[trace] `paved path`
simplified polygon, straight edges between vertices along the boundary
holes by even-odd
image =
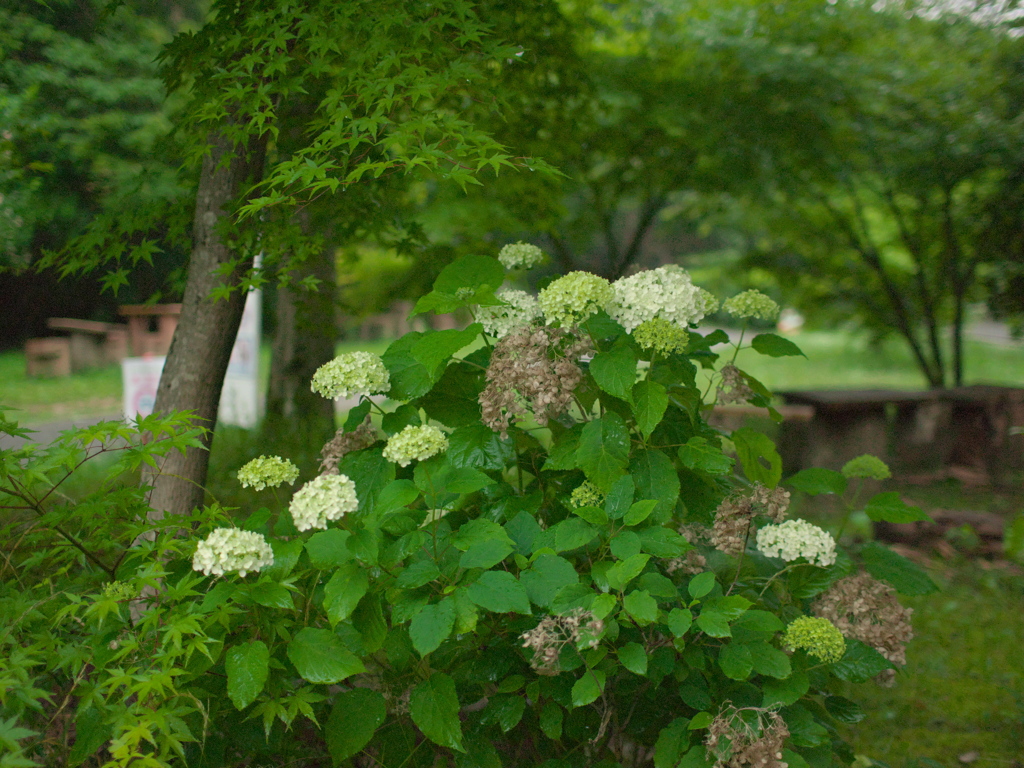
[[[28,441],[38,444],[47,444],[53,441],[61,432],[78,427],[87,426],[101,421],[122,419],[122,413],[119,411],[111,413],[84,415],[73,418],[32,425],[27,427],[36,431],[29,436]],[[19,447],[27,441],[21,438],[16,438],[6,434],[0,434],[0,449],[9,449]]]

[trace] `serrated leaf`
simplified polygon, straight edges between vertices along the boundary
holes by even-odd
[[[650,558],[649,554],[637,554],[618,562],[607,570],[606,577],[609,585],[613,590],[620,591],[624,590],[628,583],[638,576],[647,564]]]
[[[333,528],[323,531],[317,532],[304,543],[311,562],[315,568],[326,569],[342,565],[350,560],[352,556],[347,547],[347,540],[352,534],[348,531]]]
[[[710,571],[698,574],[689,581],[687,589],[691,597],[695,599],[699,599],[710,593],[714,587],[716,580],[715,574]]]
[[[449,463],[454,467],[471,467],[482,470],[501,470],[511,463],[515,455],[511,439],[502,439],[500,435],[483,424],[472,424],[455,429],[449,437],[449,447],[446,453]]]
[[[876,542],[868,542],[863,547],[860,553],[867,571],[876,578],[888,582],[899,592],[906,595],[925,595],[938,591],[938,587],[926,573],[916,564],[885,546]]]
[[[655,745],[654,762],[655,768],[676,768],[681,757],[689,747],[688,719],[683,718],[677,718],[661,730]]]
[[[238,710],[243,710],[252,703],[263,689],[269,673],[269,650],[264,642],[258,640],[231,647],[227,652],[225,659],[225,669],[227,677],[227,695]]]
[[[792,356],[806,356],[795,343],[775,334],[767,333],[756,335],[751,342],[752,348],[760,354],[773,357]]]
[[[414,687],[410,694],[409,705],[410,716],[420,731],[432,741],[440,746],[464,752],[461,724],[458,715],[460,707],[453,679],[444,673],[435,672],[429,679]]]
[[[781,679],[787,678],[792,672],[791,664],[788,655],[767,643],[762,641],[756,641],[746,645],[750,652],[753,664],[753,671],[758,674]],[[734,630],[737,625],[733,624]]]
[[[488,541],[478,543],[469,548],[460,558],[459,567],[467,569],[476,568],[488,569],[496,565],[506,558],[513,550],[512,543],[492,539]]]
[[[605,674],[601,670],[591,669],[585,669],[582,677],[575,682],[571,691],[571,700],[574,707],[586,706],[594,701],[600,696],[605,684]]]
[[[648,656],[643,646],[635,642],[631,642],[620,647],[617,652],[619,660],[625,668],[636,675],[646,676],[648,667]]]
[[[324,597],[324,608],[331,623],[335,624],[350,617],[359,602],[367,592],[369,583],[366,571],[356,563],[349,563],[337,569],[332,577],[325,586]]]
[[[776,487],[781,477],[782,461],[772,440],[761,432],[748,428],[742,428],[733,432],[731,436],[746,477],[753,482],[759,482],[770,488]]]
[[[632,398],[632,392],[636,377],[637,358],[629,344],[621,340],[609,350],[597,353],[590,363],[589,370],[595,381],[602,390],[616,397],[629,402]]]
[[[910,523],[918,521],[924,521],[933,522],[931,518],[918,507],[906,504],[897,492],[884,492],[876,495],[867,502],[864,511],[871,520],[878,522],[903,523]]]
[[[753,659],[749,649],[746,645],[733,642],[727,644],[721,648],[718,659],[719,666],[728,678],[742,681],[749,677],[753,669]]]
[[[510,573],[503,571],[485,571],[478,580],[466,588],[467,595],[472,602],[489,611],[497,613],[517,612],[527,615],[531,613],[529,599],[523,584]]]
[[[734,461],[731,457],[725,456],[720,448],[709,443],[706,438],[696,436],[690,438],[678,451],[679,458],[683,465],[690,469],[703,471],[713,475],[720,475],[729,473],[732,469]]]
[[[843,723],[850,724],[855,724],[863,720],[866,716],[866,712],[855,702],[841,696],[833,695],[829,695],[824,700],[826,711],[837,720]]]
[[[805,695],[809,689],[809,680],[807,674],[802,670],[794,670],[790,676],[782,680],[767,678],[760,683],[763,692],[762,707],[771,707],[776,705],[789,706],[793,704]]]
[[[368,743],[386,718],[386,703],[381,693],[365,688],[355,688],[335,695],[333,706],[324,728],[324,737],[333,762],[337,765],[360,752]]]
[[[611,519],[619,519],[628,511],[635,495],[635,484],[633,478],[627,474],[614,482],[607,494],[604,507],[606,512]]]
[[[729,625],[729,619],[725,616],[712,610],[704,610],[698,616],[696,620],[697,625],[701,631],[712,637],[731,637],[731,632]]]
[[[520,575],[520,579],[531,601],[538,606],[545,608],[549,607],[558,591],[567,585],[578,584],[579,576],[575,568],[569,561],[555,555],[540,555],[533,563],[529,569],[524,571]]]
[[[578,465],[595,485],[607,492],[617,478],[624,474],[629,460],[629,434],[623,419],[615,412],[608,412],[601,418],[588,422],[583,428],[576,454],[576,460]]]
[[[438,603],[426,606],[412,618],[409,628],[409,635],[414,648],[421,656],[425,656],[438,648],[442,642],[450,636],[454,627],[456,615],[456,609],[454,600],[450,595]]]
[[[662,384],[648,379],[634,384],[632,391],[632,409],[638,427],[646,441],[662,421],[668,405],[668,398],[666,389]]]
[[[847,638],[845,654],[841,660],[832,664],[830,668],[832,672],[837,678],[848,682],[863,683],[887,669],[893,669],[894,665],[877,651],[859,640]]]
[[[675,637],[682,637],[688,632],[692,625],[693,621],[692,613],[688,609],[674,608],[669,613],[667,617],[667,624],[670,630]]]
[[[293,636],[287,647],[287,655],[303,679],[311,683],[332,684],[366,671],[361,661],[347,649],[338,636],[328,630],[306,627]]]
[[[560,739],[562,734],[562,725],[564,717],[564,709],[554,702],[547,702],[542,709],[539,719],[539,724],[543,732],[549,739],[556,740]]]
[[[842,473],[832,470],[818,467],[814,467],[799,471],[786,480],[786,484],[797,490],[811,495],[830,494],[840,495],[845,492],[847,485],[847,479]]]
[[[629,509],[623,517],[623,523],[628,526],[635,526],[645,521],[653,512],[659,502],[656,500],[642,500],[632,504]]]
[[[475,341],[483,329],[479,323],[474,323],[462,330],[452,329],[427,332],[417,339],[410,349],[411,355],[418,362],[428,371],[434,371],[448,360],[457,352]]]
[[[636,590],[625,596],[623,600],[623,606],[627,613],[641,626],[655,622],[658,617],[657,601],[645,590]]]

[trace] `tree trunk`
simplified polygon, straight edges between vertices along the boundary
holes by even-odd
[[[312,391],[310,385],[313,374],[319,367],[333,358],[337,332],[335,316],[336,274],[333,249],[329,248],[308,260],[292,274],[294,284],[311,275],[321,281],[316,292],[279,285],[277,292],[277,327],[272,355],[267,401],[267,417],[263,425],[267,437],[280,435],[282,422],[288,422],[288,433],[298,434],[311,450],[317,451],[335,432],[333,402]]]
[[[174,452],[167,455],[159,472],[143,478],[153,486],[150,519],[162,519],[165,514],[185,514],[203,503],[208,460],[223,382],[243,311],[246,296],[242,290],[233,290],[227,298],[214,299],[210,296],[219,285],[237,286],[241,274],[251,265],[251,257],[238,264],[229,276],[220,275],[217,270],[239,257],[227,240],[222,226],[231,215],[231,206],[249,185],[261,177],[265,143],[254,137],[246,147],[233,148],[231,142],[222,136],[213,134],[210,139],[211,151],[203,160],[195,208],[193,248],[189,264],[181,316],[169,350],[156,396],[154,411],[163,414],[181,410],[194,411],[198,424],[210,430],[204,439],[205,449],[189,448],[185,454]]]

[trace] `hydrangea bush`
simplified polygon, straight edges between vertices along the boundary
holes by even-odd
[[[357,352],[324,367],[312,386],[325,395],[363,398],[324,450],[321,476],[306,481],[287,503],[230,523],[221,511],[199,511],[177,534],[134,543],[133,555],[109,577],[129,585],[70,600],[60,610],[89,640],[66,670],[80,704],[72,750],[76,760],[115,766],[333,765],[581,768],[595,766],[827,768],[855,759],[836,731],[866,714],[842,693],[850,682],[891,681],[912,632],[896,593],[921,594],[935,587],[917,566],[878,543],[844,551],[828,532],[789,515],[790,492],[836,494],[873,519],[906,522],[923,516],[888,492],[857,504],[865,478],[878,477],[885,465],[861,458],[840,471],[805,469],[783,481],[781,459],[769,437],[748,428],[725,434],[706,421],[716,401],[743,401],[778,419],[766,388],[715,351],[729,336],[695,327],[716,303],[678,267],[663,267],[612,282],[577,272],[549,283],[537,298],[501,289],[508,269],[528,268],[539,256],[520,247],[502,258],[464,257],[444,270],[416,312],[467,310],[478,320],[465,329],[408,333],[379,357]],[[723,305],[741,319],[767,316],[770,298],[749,293]],[[790,341],[766,332],[751,339],[752,349],[773,356],[800,353]],[[268,484],[290,479],[264,456]],[[698,388],[701,367],[717,386]]]

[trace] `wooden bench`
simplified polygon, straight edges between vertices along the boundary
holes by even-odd
[[[50,329],[67,332],[70,346],[71,366],[72,371],[118,363],[127,356],[127,325],[92,321],[70,318],[48,318],[47,325]]]
[[[181,311],[182,304],[169,304],[155,305],[124,305],[119,308],[119,313],[128,318],[128,337],[132,354],[138,357],[151,356],[162,356],[168,353]]]

